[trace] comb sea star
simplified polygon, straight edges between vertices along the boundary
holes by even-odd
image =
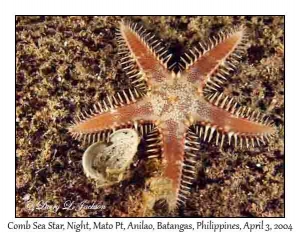
[[[91,113],[83,112],[77,121],[68,129],[75,138],[83,138],[93,142],[102,139],[103,133],[116,128],[123,128],[129,125],[139,126],[148,123],[155,125],[155,129],[150,136],[156,136],[147,140],[152,143],[148,148],[148,152],[153,156],[162,155],[163,164],[163,170],[160,175],[166,187],[170,188],[172,195],[161,195],[167,199],[170,211],[180,204],[184,204],[190,191],[189,187],[196,173],[195,169],[196,155],[199,145],[194,138],[200,138],[204,141],[210,142],[214,138],[215,143],[221,147],[226,140],[229,144],[233,141],[235,146],[245,147],[254,146],[269,140],[276,131],[266,116],[257,111],[253,111],[249,108],[240,106],[231,98],[218,91],[220,86],[235,67],[245,48],[246,33],[244,27],[237,27],[225,33],[221,32],[206,44],[199,43],[201,47],[191,50],[182,57],[179,65],[180,71],[174,72],[168,64],[172,55],[160,46],[160,42],[142,28],[136,25],[122,21],[117,34],[122,64],[124,68],[135,87],[105,98],[102,102],[95,105]]]

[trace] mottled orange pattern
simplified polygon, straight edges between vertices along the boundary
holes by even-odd
[[[179,64],[181,69],[177,72],[169,69],[168,62],[171,56],[167,53],[165,49],[160,47],[160,42],[137,25],[121,22],[118,36],[120,47],[121,62],[129,77],[135,85],[134,90],[127,90],[110,97],[94,107],[94,111],[85,114],[70,128],[70,132],[77,137],[83,137],[92,133],[96,134],[104,130],[151,122],[157,126],[161,139],[162,157],[164,170],[161,174],[166,179],[171,181],[176,204],[184,203],[189,193],[189,185],[196,174],[193,168],[196,153],[198,149],[196,144],[192,144],[186,137],[189,132],[194,130],[194,134],[204,141],[215,141],[217,145],[223,146],[224,141],[231,142],[242,147],[254,146],[269,140],[276,131],[264,115],[236,103],[233,99],[218,92],[218,87],[226,81],[226,77],[235,67],[245,48],[245,27],[238,27],[226,33],[221,33],[206,44],[200,44],[200,47],[193,50],[182,59],[183,63]],[[190,157],[184,157],[186,152]],[[174,205],[169,208],[174,209]]]

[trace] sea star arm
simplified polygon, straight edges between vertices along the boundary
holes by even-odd
[[[96,104],[91,112],[92,113],[81,113],[81,115],[75,123],[69,128],[69,132],[76,138],[84,137],[86,139],[87,136],[92,137],[90,136],[97,137],[98,133],[117,128],[130,124],[134,124],[136,122],[152,122],[151,113],[152,115],[152,107],[145,98],[138,100],[135,99],[135,95],[130,89],[127,94],[124,90],[121,94],[119,93],[112,97],[108,97],[100,103]]]
[[[157,82],[161,82],[166,75],[167,71],[167,64],[170,58],[171,58],[171,54],[167,55],[167,50],[160,46],[160,42],[158,40],[154,40],[150,32],[148,35],[142,27],[138,28],[136,24],[130,24],[123,21],[120,24],[120,31],[118,35],[120,49],[120,53],[123,57],[121,59],[121,63],[125,66],[124,70],[125,69],[130,78],[133,78],[133,83],[137,83],[137,86],[141,81],[146,80],[147,84],[151,86],[151,84]]]
[[[181,64],[187,74],[187,80],[193,83],[196,83],[198,87],[202,90],[206,86],[212,90],[217,91],[220,83],[223,84],[222,79],[224,80],[231,70],[234,70],[236,64],[241,57],[241,55],[244,51],[245,47],[245,38],[246,40],[245,28],[241,26],[234,29],[227,33],[220,33],[217,37],[213,37],[213,40],[210,39],[207,45],[199,43],[202,51],[199,51],[196,47],[194,52],[191,49],[191,55],[186,54],[187,59],[182,58],[183,64]]]
[[[210,141],[214,136],[217,144],[222,146],[226,135],[229,143],[230,144],[233,137],[235,146],[239,145],[240,147],[247,146],[245,147],[254,146],[256,144],[260,145],[260,142],[265,143],[265,140],[269,141],[270,137],[275,134],[276,130],[265,115],[256,110],[254,111],[249,108],[241,106],[237,107],[237,103],[232,104],[232,99],[227,98],[222,94],[215,94],[210,97],[210,103],[207,102],[207,106],[199,112],[198,112],[193,116],[199,127],[197,129],[197,133],[204,141],[206,140]],[[207,116],[203,118],[203,112],[207,112]]]
[[[181,177],[184,171],[183,163],[185,150],[185,137],[188,129],[186,125],[177,122],[173,120],[168,120],[157,126],[160,130],[162,146],[163,170],[162,177],[166,182],[169,186],[171,190],[170,194],[165,197],[169,205],[169,209],[172,210],[175,208],[180,198],[184,197],[180,187],[181,183]]]

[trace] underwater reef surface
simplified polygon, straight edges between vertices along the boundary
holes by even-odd
[[[201,143],[200,159],[197,165],[198,176],[192,187],[192,193],[185,208],[171,215],[173,216],[226,217],[273,217],[284,216],[284,16],[266,16],[262,17],[248,16],[202,16],[110,17],[28,17],[16,17],[16,216],[21,217],[88,217],[102,217],[139,216],[144,203],[143,194],[146,182],[157,169],[159,161],[142,159],[133,169],[129,178],[116,185],[100,189],[95,182],[84,175],[81,162],[83,153],[88,146],[71,138],[67,130],[76,113],[88,109],[106,95],[132,86],[120,64],[115,34],[119,21],[123,18],[139,23],[157,36],[174,56],[174,61],[198,43],[207,39],[221,30],[242,24],[247,27],[250,45],[245,55],[234,73],[223,88],[225,93],[236,98],[240,103],[267,113],[275,124],[278,134],[269,145],[245,150],[228,146],[221,151],[212,144]],[[85,208],[63,209],[65,203],[92,205],[101,205],[104,209],[91,209]],[[155,208],[153,215],[158,216],[166,215],[159,208]],[[138,153],[143,157],[143,146]],[[42,208],[42,204],[46,205],[50,208]]]

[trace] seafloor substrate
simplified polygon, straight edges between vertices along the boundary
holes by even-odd
[[[156,168],[156,161],[142,160],[133,171],[131,178],[109,188],[101,189],[84,175],[81,163],[82,155],[87,146],[71,138],[66,129],[77,112],[88,109],[108,93],[113,93],[131,85],[121,68],[118,57],[115,30],[121,17],[16,17],[16,215],[24,217],[61,216],[138,216],[142,207],[142,193],[147,179]],[[178,216],[201,216],[205,217],[254,216],[275,217],[284,215],[284,38],[284,17],[239,17],[235,16],[225,17],[173,17],[125,17],[141,24],[162,39],[169,51],[175,54],[175,60],[192,46],[225,28],[229,28],[237,24],[243,24],[248,28],[250,47],[237,70],[224,87],[226,94],[233,96],[241,103],[269,113],[279,132],[274,142],[268,146],[247,150],[234,149],[227,147],[221,152],[215,146],[202,143],[201,147],[198,177],[192,188],[192,195],[188,200],[186,208],[173,215]],[[62,210],[63,204],[67,201],[80,203],[104,205],[106,209],[96,210],[79,209],[71,210]],[[31,203],[46,203],[49,208],[33,209]],[[158,208],[156,215],[163,215]],[[57,211],[54,206],[60,207]]]

